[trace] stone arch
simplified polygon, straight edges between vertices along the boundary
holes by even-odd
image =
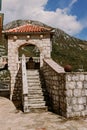
[[[19,48],[18,48],[18,53],[19,53],[19,61],[21,61],[21,58],[22,58],[22,54],[25,54],[25,57],[26,57],[26,69],[33,68],[33,69],[40,69],[41,63],[42,63],[42,60],[40,56],[41,55],[41,51],[40,48],[36,44],[31,44],[31,43],[24,43],[24,44],[22,44],[21,46],[19,46]],[[29,63],[30,59],[32,58],[33,61],[32,61],[32,63]],[[30,65],[31,67],[29,67]],[[30,64],[31,64],[31,65]],[[32,65],[32,66],[31,65]]]
[[[44,59],[43,48],[39,45],[37,44],[39,43],[33,42],[27,42],[23,43],[20,43],[18,47],[17,46],[17,51],[20,47],[28,45],[33,45],[37,47],[40,52],[40,67],[44,66],[43,65],[43,57]]]
[[[22,47],[23,46],[29,45],[33,45],[37,47],[40,51],[41,52],[40,48],[37,44],[32,42],[33,43],[29,42],[24,42],[26,43],[22,43],[18,48]]]
[[[18,52],[18,48],[22,46],[31,44],[36,46],[40,51],[40,67],[43,67],[43,59],[45,58],[49,58],[51,57],[50,52],[51,54],[51,43],[50,38],[45,37],[42,39],[41,40],[38,36],[36,37],[32,36],[34,37],[28,40],[27,41],[25,36],[23,37],[24,36],[19,36],[18,39],[14,40],[13,41],[12,36],[10,37],[9,35],[8,44],[8,67],[10,71],[11,75],[11,96],[10,98],[12,99],[13,92],[15,83],[16,81],[15,79],[18,73],[19,69],[19,62],[18,58],[19,60]]]

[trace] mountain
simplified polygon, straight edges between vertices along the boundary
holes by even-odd
[[[55,29],[55,33],[53,39],[53,43],[52,41],[53,45],[52,58],[58,63],[60,63],[60,65],[64,66],[68,64],[69,64],[73,67],[73,71],[78,71],[80,69],[84,69],[84,71],[87,71],[87,41],[84,41],[73,37],[67,34],[62,31],[60,31],[57,29]]]
[[[73,37],[67,34],[63,31],[57,28],[54,28],[55,32],[54,31],[54,35],[52,39],[52,58],[59,64],[63,66],[68,65],[66,64],[70,64],[72,66],[73,70],[74,71],[78,71],[80,69],[84,69],[84,71],[87,71],[87,41],[84,41]],[[36,25],[44,26],[45,27],[50,27],[48,26],[47,25],[37,21],[27,20],[17,20],[12,22],[11,22],[5,25],[3,29],[5,30],[23,25],[28,23]],[[1,40],[0,43],[1,45]],[[51,26],[50,28],[52,28]]]

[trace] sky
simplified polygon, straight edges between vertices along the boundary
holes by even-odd
[[[21,19],[26,19],[39,21],[44,23],[50,26],[61,29],[72,36],[76,37],[80,39],[87,40],[87,0],[2,0],[2,9],[0,12],[0,13],[4,13],[4,24],[5,24],[14,20]]]

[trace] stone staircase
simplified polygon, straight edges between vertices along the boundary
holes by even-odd
[[[45,103],[43,94],[42,90],[41,85],[39,74],[39,71],[37,70],[27,70],[27,74],[28,88],[28,102],[29,110],[32,112],[39,112],[37,111],[42,112],[47,111],[47,106],[45,106]]]

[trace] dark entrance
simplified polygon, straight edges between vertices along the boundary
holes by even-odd
[[[29,59],[29,61],[27,61],[26,65],[26,69],[39,69],[40,67],[40,62],[35,62],[31,56]]]
[[[40,52],[38,48],[34,45],[28,44],[30,45],[25,45],[20,47],[19,50],[19,60],[21,60],[22,53],[23,54],[24,54],[26,58],[26,68],[29,69],[40,69]]]

